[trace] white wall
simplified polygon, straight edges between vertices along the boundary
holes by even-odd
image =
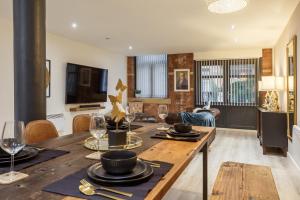
[[[291,40],[294,35],[297,35],[297,56],[298,60],[297,67],[297,75],[298,79],[297,84],[297,94],[298,92],[297,101],[297,111],[298,109],[297,115],[298,123],[296,124],[300,125],[300,89],[300,83],[299,79],[300,75],[300,48],[299,50],[300,42],[300,9],[300,5],[299,3],[288,23],[282,34],[278,40],[274,48],[274,65],[275,75],[284,76],[286,75],[287,68],[286,57],[286,46],[290,40]],[[289,142],[289,153],[292,157],[297,163],[299,167],[300,165],[300,145],[295,142]],[[285,93],[281,95],[282,102],[283,102],[282,106],[286,111],[287,109],[286,102],[287,96],[286,98],[286,93]]]
[[[197,60],[202,60],[209,59],[207,60],[216,59],[226,59],[245,58],[257,58],[262,56],[262,49],[260,48],[257,48],[253,49],[241,49],[233,50],[215,51],[196,52],[194,52],[194,59]]]
[[[112,53],[75,41],[53,34],[47,33],[47,40],[46,57],[51,60],[51,97],[47,99],[47,114],[53,114],[64,113],[66,121],[65,126],[66,133],[71,133],[72,129],[72,117],[78,113],[69,113],[69,106],[65,106],[65,87],[66,63],[69,62],[91,66],[105,68],[109,70],[108,85],[108,94],[115,94],[114,89],[118,79],[120,78],[125,82],[127,82],[126,69],[126,57],[122,55]],[[13,46],[13,34],[11,25],[9,22],[0,19],[0,97],[1,101],[0,106],[0,126],[3,126],[4,120],[13,120]],[[106,109],[102,112],[107,112],[111,108],[109,103],[105,103]],[[126,94],[123,99],[127,99]]]

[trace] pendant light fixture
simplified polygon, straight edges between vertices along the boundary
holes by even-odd
[[[208,10],[214,13],[223,14],[235,12],[241,10],[246,7],[249,1],[250,0],[206,0],[208,6]]]

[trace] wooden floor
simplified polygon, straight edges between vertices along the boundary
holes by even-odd
[[[300,170],[297,169],[289,158],[272,155],[263,155],[262,150],[256,137],[256,133],[253,131],[227,130],[217,130],[217,136],[210,148],[208,166],[209,177],[208,181],[209,187],[209,194],[211,194],[212,188],[217,175],[217,173],[222,162],[228,161],[232,161],[252,164],[263,165],[271,167],[279,195],[281,200],[300,200]],[[166,195],[163,200],[202,200],[202,155],[200,152],[186,169]]]

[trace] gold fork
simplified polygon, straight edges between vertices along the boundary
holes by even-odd
[[[149,164],[153,167],[160,168],[160,164],[159,163],[155,163],[150,161],[139,158],[137,159],[141,161]]]
[[[79,181],[81,182],[80,183],[85,186],[88,187],[89,187],[95,190],[96,189],[102,190],[118,194],[123,195],[128,197],[132,197],[134,195],[131,193],[129,193],[113,189],[101,186],[99,187],[97,187],[91,184],[91,183],[84,179],[83,179]]]

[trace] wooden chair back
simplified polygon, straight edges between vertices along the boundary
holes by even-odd
[[[76,134],[89,131],[90,121],[91,118],[90,115],[86,114],[80,114],[82,115],[78,115],[73,118],[73,134]]]
[[[42,142],[52,138],[58,137],[59,136],[57,131],[53,123],[47,120],[35,120],[37,121],[32,121],[28,123],[25,129],[25,139],[27,144],[33,144]]]
[[[128,105],[129,103],[129,107],[130,111],[134,111],[136,113],[143,113],[144,109],[143,106],[143,102],[129,102]]]

